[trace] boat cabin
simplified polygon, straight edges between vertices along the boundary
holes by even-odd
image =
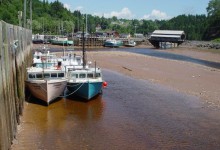
[[[42,68],[50,68],[56,66],[56,63],[35,63],[34,62],[33,67]]]
[[[92,79],[97,79],[101,78],[102,74],[101,76],[101,72],[100,69],[97,68],[96,72],[95,70],[88,70],[90,71],[84,70],[79,70],[69,71],[68,74],[68,79],[72,80],[76,80],[83,79],[81,80],[87,79],[85,80]]]
[[[38,80],[47,79],[61,79],[65,77],[65,73],[60,71],[61,72],[28,72],[28,80],[33,80],[40,79]]]

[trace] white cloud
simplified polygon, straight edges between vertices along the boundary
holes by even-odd
[[[83,6],[79,6],[77,7],[73,10],[77,10],[82,11],[83,10]]]
[[[71,5],[65,3],[64,6],[64,8],[68,9],[69,11],[71,7]]]
[[[114,16],[118,17],[116,18],[131,19],[135,17],[135,15],[133,15],[131,11],[127,8],[123,8],[121,11],[117,12],[118,11],[113,11],[109,13],[94,13],[93,15],[102,17],[104,15],[105,18],[110,18]]]
[[[142,17],[142,19],[151,20],[157,20],[155,19],[160,20],[166,20],[172,18],[169,16],[164,12],[162,12],[159,10],[153,9],[155,10],[152,10],[151,14],[147,14]]]

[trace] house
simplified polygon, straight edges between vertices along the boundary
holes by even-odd
[[[80,38],[82,37],[83,33],[82,31],[77,31],[79,32],[75,33],[75,37]],[[89,37],[91,35],[89,33],[85,32],[84,35],[84,37]]]
[[[130,34],[122,33],[121,35],[120,33],[120,38],[130,38],[132,36]]]
[[[106,32],[98,31],[99,32],[95,32],[95,36],[98,37],[107,37],[107,33]]]
[[[101,25],[99,23],[96,27],[96,32],[100,31],[101,29],[102,31]]]
[[[120,36],[118,32],[116,31],[107,31],[106,33],[108,37],[119,37]]]
[[[144,38],[144,35],[139,33],[135,33],[134,36],[136,38]]]

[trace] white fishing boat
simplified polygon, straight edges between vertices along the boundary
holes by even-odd
[[[68,71],[68,69],[75,68],[81,69],[83,61],[82,60],[82,56],[74,54],[72,54],[72,52],[65,56],[58,57],[54,54],[51,54],[48,50],[47,53],[41,53],[40,51],[36,51],[33,56],[33,66],[36,67],[42,68],[44,64],[45,67],[55,67],[59,66],[59,69],[63,70]]]
[[[33,60],[33,66],[29,68],[27,68],[27,76],[26,85],[33,96],[44,101],[48,106],[51,101],[52,101],[59,97],[64,91],[66,87],[67,82],[66,81],[65,75],[65,71],[60,69],[62,69],[61,64],[56,56],[51,54],[50,54],[48,50],[46,54],[45,51],[45,46],[43,49],[43,53],[40,52],[35,52]]]
[[[133,40],[128,40],[127,43],[126,42],[124,46],[131,47],[135,47],[136,46],[136,42]]]
[[[63,56],[57,59],[58,62],[60,63],[63,70],[67,71],[72,68],[76,68],[81,69],[82,67],[83,62],[82,57],[82,56],[74,54],[72,54],[70,53],[69,55],[65,56]]]
[[[55,100],[57,98],[62,95],[66,87],[67,82],[65,76],[65,71],[60,70],[53,68],[55,67],[46,68],[42,67],[32,67],[27,69],[27,76],[26,85],[33,96],[44,101],[48,105],[49,105],[51,101]]]

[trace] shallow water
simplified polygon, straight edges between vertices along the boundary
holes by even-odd
[[[124,51],[128,52],[141,54],[150,56],[162,58],[167,59],[177,60],[189,62],[202,65],[205,66],[211,67],[213,68],[220,69],[220,63],[216,62],[209,61],[195,58],[188,56],[178,54],[174,54],[169,52],[163,51],[158,51],[154,49],[142,48],[107,48],[103,49],[90,49],[90,51]],[[63,51],[60,49],[56,49],[54,48],[50,50],[54,52]],[[68,53],[68,50],[67,51]]]
[[[167,59],[177,60],[189,62],[202,65],[205,66],[211,67],[213,68],[220,69],[220,63],[216,62],[209,61],[195,58],[188,56],[178,54],[174,54],[169,52],[163,51],[158,51],[154,49],[149,49],[135,48],[132,48],[128,49],[116,49],[114,50],[121,51],[126,51],[130,52],[135,53],[146,55],[156,57]]]
[[[220,149],[220,132],[219,128],[220,124],[219,111],[215,111],[208,108],[196,97],[186,95],[165,87],[153,84],[147,81],[134,79],[112,71],[103,69],[104,78],[108,83],[108,87],[104,89],[103,94],[88,102],[79,101],[77,98],[64,98],[53,103],[47,107],[38,103],[32,98],[26,102],[21,127],[17,139],[12,147],[12,149],[74,149],[90,149],[94,150],[113,149],[135,149],[139,150],[152,149]]]

